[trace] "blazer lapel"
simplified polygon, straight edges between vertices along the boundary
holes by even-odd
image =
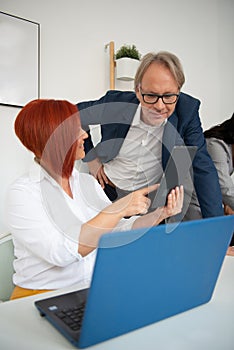
[[[179,133],[177,129],[178,121],[178,117],[176,113],[175,111],[168,119],[166,124],[164,130],[162,141],[162,165],[164,170],[172,150],[175,145],[181,145],[185,144]]]

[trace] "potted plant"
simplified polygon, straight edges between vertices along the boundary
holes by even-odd
[[[129,81],[134,79],[135,74],[138,67],[141,56],[135,45],[127,45],[125,44],[118,49],[115,55],[116,65],[116,78],[120,80]]]

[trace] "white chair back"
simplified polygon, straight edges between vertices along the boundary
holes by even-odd
[[[0,301],[8,301],[14,288],[13,281],[12,283],[12,278],[14,271],[13,265],[14,255],[14,249],[11,234],[8,234],[0,236]]]

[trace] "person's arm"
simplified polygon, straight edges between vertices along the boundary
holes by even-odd
[[[134,115],[139,103],[134,92],[116,91],[118,90],[110,90],[103,96],[97,100],[87,101],[77,103],[77,107],[79,112],[82,128],[88,133],[88,137],[84,142],[86,157],[82,160],[85,162],[89,162],[99,158],[103,162],[109,161],[116,153],[116,147],[113,148],[113,142],[115,145],[115,140],[121,138],[125,137],[130,125],[132,116]],[[93,138],[92,132],[90,132],[90,126],[96,126],[100,126],[100,141],[96,142]]]
[[[86,156],[83,160],[86,162],[94,161],[97,157],[96,148],[94,140],[92,139],[92,135],[90,131],[90,126],[95,125],[101,126],[108,123],[105,119],[105,111],[106,107],[109,102],[109,98],[110,90],[105,95],[98,99],[94,100],[84,101],[77,103],[77,106],[79,113],[81,124],[83,129],[87,132],[88,136],[84,143]],[[101,138],[102,136],[102,128],[101,131]],[[110,114],[109,118],[111,118],[111,112]]]
[[[90,174],[94,176],[97,179],[103,189],[106,186],[104,185],[109,183],[109,180],[105,173],[103,165],[99,159],[100,158],[95,158],[95,159],[87,163],[88,165],[89,170]]]
[[[146,197],[148,193],[158,188],[158,185],[153,185],[146,188],[138,190],[120,199],[103,210],[91,220],[82,225],[79,242],[79,252],[83,257],[96,248],[99,239],[101,235],[114,229],[120,220],[125,217],[140,214],[146,214],[139,217],[133,222],[132,228],[136,228],[154,226],[156,225],[168,217],[176,214],[180,212],[183,204],[183,187],[173,189],[168,196],[167,205],[161,208],[157,208],[154,212],[147,214],[146,213],[150,205],[150,199]]]
[[[177,112],[180,120],[181,128],[181,135],[183,138],[186,145],[193,145],[198,147],[193,163],[193,167],[194,185],[201,210],[203,218],[210,217],[220,216],[224,214],[222,204],[222,197],[217,172],[211,158],[208,153],[199,115],[199,106],[200,104],[198,100],[182,95],[178,102],[178,110]]]
[[[102,125],[102,120],[103,110],[105,105],[106,95],[97,100],[95,100],[85,101],[77,103],[77,106],[82,127],[87,133],[89,137],[85,139],[84,145],[86,156],[82,161],[89,162],[94,160],[98,157],[97,156],[96,150],[94,145],[95,143],[92,137],[92,134],[90,130],[90,126],[93,125]]]
[[[56,190],[54,192],[48,191],[46,186],[44,196],[48,195],[47,200],[51,203],[51,207],[42,200],[41,184],[38,184],[19,181],[10,187],[6,202],[6,223],[16,242],[25,247],[34,255],[46,262],[56,266],[63,267],[81,259],[94,250],[97,246],[98,241],[102,234],[113,231],[124,217],[139,214],[146,214],[150,204],[150,199],[146,196],[149,192],[157,189],[158,185],[154,185],[134,192],[125,197],[120,199],[114,203],[110,202],[97,182],[90,176],[91,182],[85,177],[84,181],[88,187],[88,190],[91,197],[96,193],[95,187],[99,187],[100,195],[92,202],[94,207],[89,206],[92,212],[97,212],[96,216],[86,222],[82,221],[77,217],[72,214],[64,201],[63,194]],[[124,231],[129,224],[125,225],[129,219],[130,225],[137,220],[139,224],[146,225],[155,222],[155,224],[171,213],[170,210],[178,212],[182,205],[180,197],[175,193],[169,201],[166,211],[160,209],[157,213],[157,217],[153,218],[151,214],[148,214],[144,217],[123,219]],[[155,221],[142,221],[148,217]],[[54,197],[55,193],[59,196]],[[79,192],[82,198],[82,193]]]
[[[217,170],[222,194],[223,203],[228,206],[234,211],[234,184],[230,174],[231,152],[228,145],[224,141],[214,138],[210,138],[206,140],[207,142],[207,149],[212,159]]]
[[[8,192],[5,204],[5,218],[6,224],[14,239],[17,247],[19,245],[25,249],[25,251],[41,259],[46,264],[62,267],[66,266],[83,258],[78,253],[78,243],[70,239],[67,235],[62,233],[62,229],[59,228],[59,222],[56,222],[56,218],[52,217],[46,208],[45,204],[42,200],[42,195],[40,185],[37,186],[36,182],[31,185],[23,182],[17,182],[11,186]],[[81,227],[82,222],[77,222],[77,231]],[[60,216],[63,221],[63,211]]]

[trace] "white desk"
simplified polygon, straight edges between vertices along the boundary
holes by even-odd
[[[234,350],[234,257],[230,257],[226,256],[211,302],[178,315],[111,340],[99,344],[88,349],[105,350],[119,350],[124,349],[133,350],[157,350]],[[7,302],[0,304],[0,348],[3,350],[61,350],[76,349],[66,339],[43,318],[39,314],[34,305],[34,300],[42,298],[55,294],[60,294],[61,292],[52,292]]]

